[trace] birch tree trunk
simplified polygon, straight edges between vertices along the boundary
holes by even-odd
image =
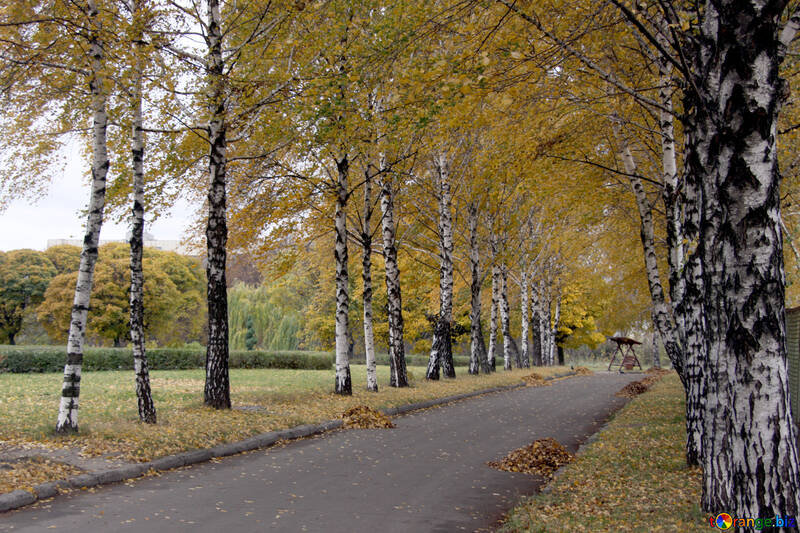
[[[230,409],[230,401],[227,291],[226,276],[226,250],[227,240],[226,195],[227,145],[226,103],[221,18],[218,0],[208,0],[207,5],[209,18],[207,40],[208,44],[207,71],[209,83],[208,101],[210,154],[209,159],[209,171],[210,183],[208,197],[209,212],[206,230],[207,256],[208,341],[207,345],[204,401],[206,405],[218,409]]]
[[[702,388],[703,374],[699,354],[703,353],[703,330],[700,309],[702,302],[702,293],[698,283],[702,283],[702,269],[699,256],[686,266],[685,274],[692,277],[688,290],[685,278],[671,288],[673,295],[680,298],[675,315],[679,316],[678,323],[683,324],[683,328],[676,328],[670,308],[665,301],[661,283],[655,246],[655,236],[652,209],[641,181],[636,175],[636,164],[626,140],[620,133],[619,125],[615,122],[615,130],[621,138],[621,157],[625,170],[629,175],[640,218],[640,233],[650,294],[653,305],[651,313],[653,322],[662,339],[668,357],[683,382],[686,395],[686,427],[687,433],[686,460],[689,465],[699,465],[702,449],[703,432],[702,413]],[[670,272],[678,263],[683,270],[682,252],[670,248]],[[675,239],[683,233],[682,222],[668,219],[667,223]],[[669,161],[665,163],[665,181],[667,173],[673,170]],[[675,242],[670,245],[674,248],[682,248],[682,243]],[[684,346],[680,346],[680,336],[685,339]],[[686,136],[693,135],[687,128]],[[672,159],[665,154],[666,161]],[[669,187],[665,182],[665,190]]]
[[[654,332],[652,339],[652,351],[653,349],[652,364],[653,368],[660,369],[661,367],[660,360],[660,356],[658,344],[658,335]]]
[[[666,302],[660,276],[655,245],[655,233],[652,212],[652,207],[647,197],[642,181],[637,175],[637,166],[626,138],[622,133],[618,118],[614,123],[614,130],[621,144],[620,155],[625,170],[628,175],[632,190],[635,198],[640,220],[640,239],[643,247],[645,266],[650,294],[653,305],[651,313],[653,322],[662,338],[668,356],[672,364],[685,384],[683,368],[684,354],[679,342],[679,337],[673,319],[671,309]]]
[[[104,74],[106,56],[99,34],[99,13],[95,0],[87,0],[88,33],[88,50],[91,72],[89,83],[93,123],[92,130],[92,188],[85,234],[72,309],[60,404],[55,431],[59,433],[78,432],[78,411],[84,340],[94,273],[98,252],[98,247],[105,203],[106,181],[109,164],[107,149],[107,81]]]
[[[151,392],[147,359],[146,354],[143,321],[143,291],[144,281],[142,260],[143,252],[144,210],[144,167],[143,163],[145,144],[143,131],[142,102],[143,61],[142,54],[142,32],[139,27],[135,40],[136,53],[135,62],[135,78],[132,90],[132,112],[133,116],[132,137],[133,201],[131,221],[130,256],[131,283],[130,292],[130,331],[134,363],[135,381],[139,419],[146,423],[156,423],[157,419]],[[138,24],[140,5],[139,0],[132,0],[132,9],[134,24]]]
[[[392,186],[390,179],[384,175],[380,183],[381,189],[380,196],[382,216],[382,230],[383,252],[385,264],[385,281],[387,293],[387,311],[389,326],[390,372],[390,386],[397,387],[407,387],[408,383],[404,347],[404,325],[403,320],[399,265],[397,259],[396,234],[394,216],[394,198]]]
[[[335,279],[336,285],[335,342],[335,394],[352,395],[352,387],[349,363],[349,286],[347,239],[346,220],[346,210],[348,187],[349,162],[346,155],[341,160],[337,161],[338,180],[336,189],[335,230],[336,239],[334,252],[336,273]]]
[[[436,177],[439,197],[440,273],[440,309],[435,326],[426,379],[433,380],[439,380],[439,366],[441,365],[443,375],[448,378],[455,378],[455,370],[453,362],[451,334],[453,291],[453,230],[452,223],[449,166],[446,154],[438,154],[434,159],[434,172]]]
[[[662,150],[662,199],[665,207],[666,223],[666,237],[668,256],[670,298],[677,327],[678,343],[685,344],[683,324],[679,313],[674,312],[683,297],[685,284],[682,275],[684,264],[683,205],[681,201],[681,186],[678,174],[674,133],[674,121],[672,95],[673,82],[672,75],[672,64],[663,57],[659,57],[658,64],[661,82],[659,93],[659,101],[662,107],[659,111],[659,120]],[[663,46],[669,46],[664,36],[669,34],[665,23],[662,31],[658,33],[659,42]]]
[[[521,292],[521,321],[522,351],[521,356],[523,368],[530,368],[530,362],[529,326],[529,287],[527,267],[523,267],[521,274],[520,288]]]
[[[468,206],[468,221],[470,245],[471,288],[470,341],[470,354],[469,373],[476,376],[482,367],[485,374],[490,372],[481,324],[481,282],[480,261],[478,241],[478,207],[476,202],[471,202]]]
[[[546,309],[546,313],[543,314],[543,323],[542,327],[544,351],[543,354],[546,366],[552,366],[553,364],[552,351],[554,342],[553,342],[551,325],[552,323],[552,303],[548,297]]]
[[[704,265],[703,306],[705,321],[705,378],[708,388],[704,415],[703,486],[703,509],[709,511],[724,510],[735,516],[797,516],[800,512],[800,478],[797,448],[790,409],[786,360],[783,253],[780,223],[780,177],[777,158],[777,116],[787,88],[779,75],[780,58],[790,40],[779,41],[779,20],[787,2],[777,1],[730,0],[722,3],[707,3],[693,60],[697,94],[690,118],[694,130],[685,149],[703,193],[698,251]]]
[[[531,359],[534,366],[543,366],[542,349],[542,336],[540,303],[538,287],[534,283],[531,293],[531,329],[532,345],[531,343],[532,354]]]
[[[500,305],[501,321],[503,337],[504,359],[504,370],[511,370],[512,366],[512,357],[519,360],[519,354],[513,342],[510,330],[510,311],[507,290],[507,269],[504,264],[500,266]]]
[[[554,365],[556,361],[555,356],[558,349],[557,342],[557,334],[560,322],[561,300],[560,295],[556,299],[555,312],[553,318],[553,323],[552,328],[550,331],[550,343],[549,347],[550,351],[549,356],[550,364]],[[562,360],[559,360],[559,364],[563,364],[563,355],[561,355]]]
[[[363,249],[362,266],[363,296],[364,332],[365,346],[365,354],[367,377],[367,391],[378,392],[377,372],[374,345],[374,336],[372,312],[372,290],[371,267],[372,239],[371,231],[372,201],[372,182],[368,169],[365,173],[364,192],[364,218],[363,222],[364,230],[361,236]]]
[[[487,355],[487,359],[489,367],[492,372],[496,370],[497,333],[498,329],[499,287],[499,269],[492,265],[492,282],[491,293],[492,297],[491,302],[490,318],[489,343]]]

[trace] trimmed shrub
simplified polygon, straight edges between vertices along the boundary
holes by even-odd
[[[407,366],[427,366],[429,359],[428,355],[416,354],[405,354],[406,362]],[[469,366],[469,356],[454,356],[453,358],[455,366]],[[389,365],[389,358],[387,353],[378,353],[376,356],[376,362],[380,365]],[[352,364],[365,365],[365,359],[362,354],[356,356],[349,362]]]
[[[263,368],[325,370],[330,369],[333,363],[333,356],[327,352],[289,351],[230,351],[229,368]],[[65,363],[66,351],[64,346],[0,346],[0,372],[25,373],[62,372]],[[205,349],[190,348],[156,348],[147,350],[149,368],[156,370],[170,370],[203,368],[205,363]],[[85,371],[118,370],[133,370],[132,352],[130,348],[86,348],[83,362]]]

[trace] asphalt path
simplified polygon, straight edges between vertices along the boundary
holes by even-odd
[[[572,452],[626,401],[613,394],[642,375],[596,374],[557,381],[546,387],[530,387],[495,393],[397,417],[395,429],[369,430],[340,430],[264,450],[255,451],[120,484],[76,492],[0,515],[0,531],[31,532],[208,532],[212,533],[269,532],[383,533],[489,531],[520,498],[537,492],[544,480],[534,475],[496,471],[485,464],[539,438],[554,437]]]

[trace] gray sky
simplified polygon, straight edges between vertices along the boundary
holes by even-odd
[[[5,251],[22,248],[44,250],[48,239],[83,238],[85,218],[78,213],[88,205],[90,188],[84,177],[89,169],[78,154],[70,158],[62,175],[53,180],[48,196],[33,203],[26,201],[15,201],[4,211],[0,212],[0,250]],[[171,213],[155,222],[146,226],[146,231],[150,232],[157,240],[182,239],[193,215],[194,209],[184,201],[179,201],[173,208]],[[101,239],[124,239],[128,229],[126,224],[114,224],[109,220],[105,220],[101,232]]]

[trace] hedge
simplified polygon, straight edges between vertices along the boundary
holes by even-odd
[[[426,367],[430,358],[426,355],[406,354],[406,366],[421,366]],[[453,358],[455,366],[469,366],[469,356],[454,356]],[[388,354],[383,353],[379,353],[375,355],[377,363],[381,365],[389,365],[389,361]],[[361,365],[365,364],[365,359],[363,353],[355,356],[356,357],[350,360],[351,364],[357,364]]]
[[[333,363],[333,356],[328,352],[292,351],[230,351],[229,368],[270,368],[324,370],[330,369]],[[0,346],[0,372],[25,373],[62,372],[65,363],[66,355],[64,346],[5,346]],[[194,348],[156,348],[147,350],[149,368],[157,370],[166,370],[203,368],[205,364],[205,350]],[[85,348],[83,367],[85,371],[115,370],[133,370],[132,352],[130,348]]]

